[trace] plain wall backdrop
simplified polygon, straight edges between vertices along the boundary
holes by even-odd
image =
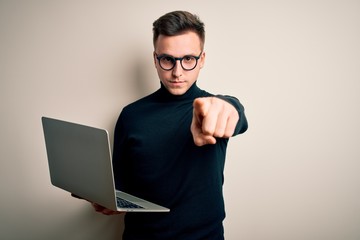
[[[122,216],[105,216],[95,213],[87,202],[71,198],[69,194],[51,185],[40,118],[44,115],[109,129],[111,133],[119,113],[125,105],[156,90],[160,86],[155,70],[152,55],[152,22],[166,12],[182,9],[198,14],[206,25],[206,64],[199,77],[198,86],[213,93],[235,95],[245,105],[250,129],[244,134],[231,139],[228,149],[224,189],[227,213],[225,224],[226,238],[232,240],[360,240],[360,40],[360,2],[355,0],[290,0],[186,1],[82,1],[0,0],[0,195],[0,240],[37,240],[42,239],[63,240],[111,240],[120,239],[123,228]]]

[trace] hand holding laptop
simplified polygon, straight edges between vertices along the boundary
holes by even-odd
[[[92,205],[96,212],[103,213],[101,214],[108,215],[113,215],[122,214],[126,212],[114,211],[110,209],[108,209],[96,203],[88,201],[92,204]]]
[[[114,215],[126,213],[122,211],[114,211],[103,206],[94,202],[88,200],[80,197],[72,193],[71,196],[76,198],[84,200],[89,202],[95,210],[97,212],[101,213],[105,215]]]

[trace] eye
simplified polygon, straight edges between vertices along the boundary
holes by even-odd
[[[169,56],[163,56],[161,59],[161,61],[165,63],[165,62],[168,63],[173,63],[174,62],[174,58],[173,58]]]
[[[183,59],[183,61],[187,62],[191,62],[195,60],[196,59],[192,56],[184,56]]]

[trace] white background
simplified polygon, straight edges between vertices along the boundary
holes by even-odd
[[[207,60],[198,82],[198,86],[216,94],[230,94],[238,97],[245,106],[250,128],[244,135],[233,138],[229,144],[225,174],[225,192],[227,215],[225,222],[226,238],[232,240],[360,240],[360,106],[360,2],[355,0],[241,1],[159,1],[82,1],[0,0],[0,195],[0,238],[5,240],[36,239],[69,240],[98,239],[111,240],[120,239],[123,227],[122,216],[108,217],[95,213],[88,203],[70,197],[68,193],[51,186],[40,118],[45,115],[105,128],[112,132],[118,114],[125,105],[157,89],[159,84],[152,58],[152,22],[166,12],[181,9],[197,13],[206,24],[206,49]]]

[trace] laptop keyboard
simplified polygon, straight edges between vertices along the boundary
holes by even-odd
[[[117,200],[117,206],[121,208],[129,208],[142,209],[144,208],[140,206],[130,202],[124,199],[118,197],[116,198]]]

